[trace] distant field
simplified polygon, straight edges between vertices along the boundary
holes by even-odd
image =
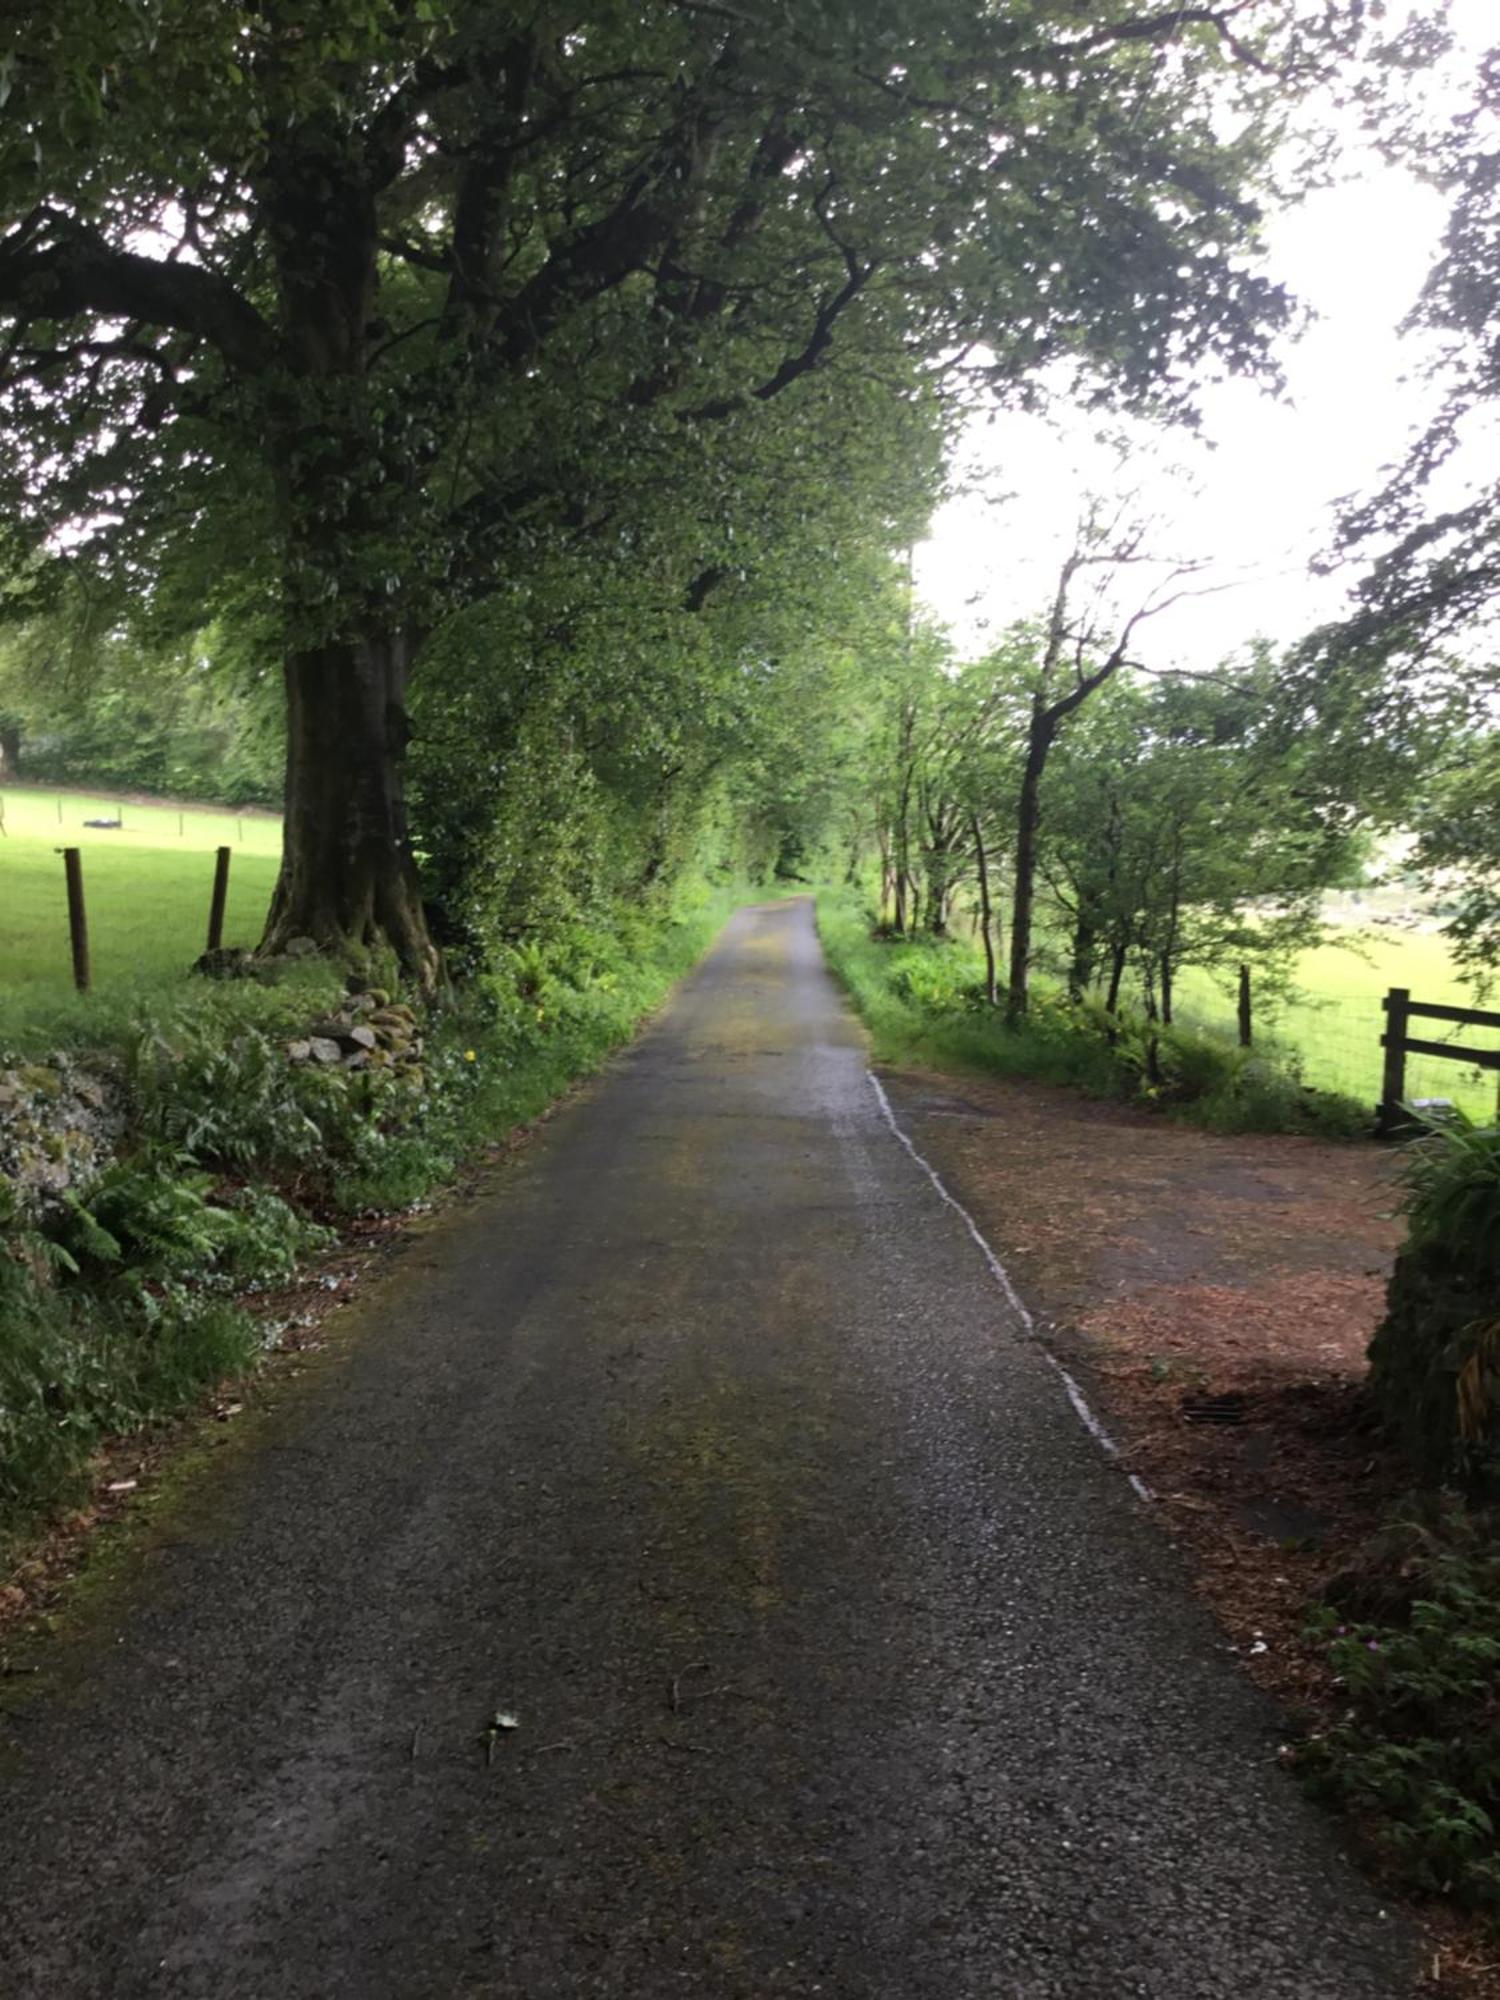
[[[104,794],[3,789],[5,833],[0,838],[0,999],[46,998],[69,991],[71,978],[63,863],[58,848],[77,845],[82,852],[94,985],[101,997],[145,979],[183,971],[204,948],[216,847],[227,844],[233,853],[225,934],[226,943],[255,943],[274,885],[282,837],[279,817],[202,808],[122,804]],[[85,828],[85,819],[123,817],[117,832]]]

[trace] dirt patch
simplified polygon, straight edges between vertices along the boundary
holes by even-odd
[[[1402,1466],[1372,1430],[1358,1394],[1400,1231],[1391,1152],[1376,1146],[1282,1136],[1227,1137],[1175,1126],[1156,1115],[1039,1084],[896,1071],[883,1078],[903,1125],[1000,1256],[1050,1344],[1086,1379],[1133,1472],[1145,1482],[1247,1671],[1300,1715],[1328,1713],[1338,1700],[1319,1653],[1302,1639],[1307,1607],[1408,1483]],[[1500,2000],[1500,1954],[1470,1927],[1442,1912],[1431,1915],[1433,1987],[1469,2000]]]
[[[1303,1604],[1401,1486],[1402,1470],[1367,1428],[1357,1393],[1400,1232],[1389,1151],[1286,1136],[1220,1137],[1041,1084],[967,1080],[959,1097],[946,1079],[905,1071],[890,1080],[917,1141],[994,1246],[1053,1341],[1091,1380],[1129,1457],[1199,1561],[1204,1585],[1237,1642],[1253,1646],[1258,1679],[1306,1681],[1305,1651],[1297,1640]]]

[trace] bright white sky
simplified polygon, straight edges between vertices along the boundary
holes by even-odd
[[[1341,608],[1344,582],[1309,575],[1309,562],[1330,544],[1334,500],[1371,489],[1433,404],[1433,390],[1419,380],[1423,343],[1397,333],[1436,254],[1447,205],[1444,198],[1355,140],[1346,157],[1348,179],[1269,219],[1268,270],[1318,315],[1307,334],[1282,354],[1288,397],[1280,402],[1239,382],[1209,388],[1203,395],[1204,441],[1173,435],[1156,447],[1162,470],[1142,476],[1140,460],[1122,482],[1141,487],[1165,524],[1155,545],[1174,558],[1211,559],[1202,582],[1232,586],[1177,604],[1141,630],[1138,654],[1151,665],[1216,663],[1257,634],[1288,641]],[[1003,412],[971,427],[953,474],[967,489],[938,510],[929,541],[917,550],[916,577],[921,598],[951,627],[964,653],[981,652],[1010,621],[1044,611],[1086,487],[1118,492],[1122,483],[1082,420],[1059,429],[1038,419]],[[1452,0],[1452,24],[1461,48],[1451,73],[1431,81],[1438,102],[1459,101],[1479,53],[1500,38],[1498,0]]]

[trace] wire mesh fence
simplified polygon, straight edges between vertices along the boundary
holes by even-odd
[[[1384,1053],[1381,1040],[1385,1027],[1382,993],[1353,989],[1320,994],[1261,1010],[1255,1021],[1255,1042],[1295,1063],[1306,1083],[1317,1088],[1338,1091],[1375,1106],[1381,1097]],[[1496,1073],[1460,1060],[1413,1053],[1406,1060],[1406,1100],[1447,1099],[1475,1119],[1488,1120],[1496,1116],[1497,1082]],[[1195,1025],[1232,1039],[1238,1028],[1233,997],[1199,994],[1177,1016],[1186,1025]],[[1494,1047],[1498,1039],[1494,1031],[1461,1024],[1424,1023],[1422,1038],[1460,1048]]]

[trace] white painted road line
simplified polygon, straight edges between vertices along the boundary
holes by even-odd
[[[1109,1456],[1119,1459],[1119,1446],[1089,1404],[1079,1384],[1048,1347],[1001,1261],[965,1207],[957,1200],[896,1119],[887,1095],[873,1070],[866,1073],[886,1121],[895,1137],[931,1183],[941,1199],[960,1217],[985,1260],[990,1273],[1025,1330],[1061,1378],[1068,1400],[1083,1426]],[[1126,1471],[1129,1483],[1140,1499],[1149,1503],[1153,1498],[1150,1488],[1135,1473]]]

